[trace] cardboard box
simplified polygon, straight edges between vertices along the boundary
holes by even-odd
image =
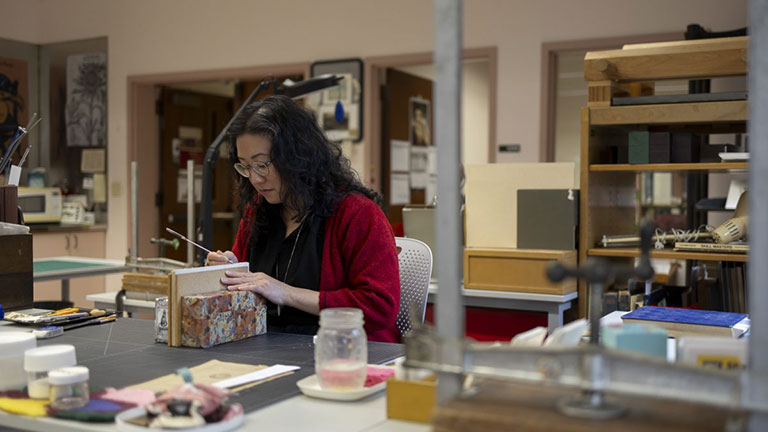
[[[183,346],[205,348],[266,333],[267,329],[266,320],[267,313],[265,300],[261,296],[248,291],[218,291],[210,293],[186,296],[181,296],[181,342]]]
[[[0,303],[5,311],[10,311],[31,308],[33,304],[33,265],[32,234],[27,234],[0,236],[0,274]]]
[[[433,378],[428,380],[416,381],[406,381],[392,378],[387,381],[386,395],[387,401],[387,418],[424,423],[430,423],[436,404],[436,382]]]
[[[475,289],[560,295],[575,291],[577,287],[577,281],[571,278],[556,284],[549,281],[546,275],[546,267],[554,261],[558,261],[568,266],[575,266],[577,261],[577,251],[517,249],[490,249],[466,248],[464,254],[464,285],[466,289]]]

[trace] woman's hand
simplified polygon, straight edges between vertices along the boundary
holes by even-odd
[[[280,306],[287,305],[290,292],[294,288],[263,273],[238,272],[234,271],[227,271],[226,276],[220,280],[230,291],[237,290],[245,290],[254,292],[261,295],[273,303]]]
[[[291,286],[283,282],[277,280],[261,272],[257,273],[231,271],[227,271],[221,281],[230,291],[239,290],[247,290],[261,295],[274,304],[281,306],[290,306],[316,315],[319,314],[319,292]]]
[[[210,252],[207,256],[206,262],[206,266],[211,266],[220,265],[239,262],[233,252],[229,251],[222,252],[221,250],[216,252]]]

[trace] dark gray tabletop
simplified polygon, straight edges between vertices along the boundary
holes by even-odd
[[[178,347],[174,348],[154,342],[153,320],[146,320],[122,318],[113,323],[72,330],[59,337],[48,340],[38,340],[38,346],[54,344],[71,344],[75,346],[79,364],[89,367],[91,386],[97,388],[113,387],[118,388],[139,383],[171,373],[182,367],[192,367],[214,359],[222,361],[263,365],[284,364],[301,366],[300,370],[289,376],[264,383],[238,393],[232,400],[241,403],[247,412],[252,411],[298,394],[297,381],[314,373],[314,347],[311,336],[279,333],[271,333],[206,349]],[[368,363],[383,363],[403,355],[403,346],[399,344],[369,342]]]

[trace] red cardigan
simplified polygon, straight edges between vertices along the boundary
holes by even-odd
[[[392,229],[381,209],[371,200],[359,193],[349,193],[338,205],[330,217],[326,218],[319,291],[319,308],[354,307],[363,311],[368,341],[399,342],[400,333],[396,326],[396,319],[400,303],[400,284],[397,252]],[[248,261],[248,244],[253,224],[253,207],[250,207],[241,221],[232,251],[240,262]]]

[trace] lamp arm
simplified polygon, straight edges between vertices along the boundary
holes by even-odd
[[[271,86],[276,85],[277,81],[273,79],[260,82],[256,89],[252,92],[209,147],[204,158],[203,169],[200,211],[197,233],[197,241],[208,249],[212,249],[213,234],[212,219],[212,208],[213,180],[215,167],[217,163],[219,155],[219,149],[227,136],[230,128],[235,119],[239,117],[244,108],[251,104],[258,95]],[[197,260],[200,265],[204,265],[206,257],[200,252]]]

